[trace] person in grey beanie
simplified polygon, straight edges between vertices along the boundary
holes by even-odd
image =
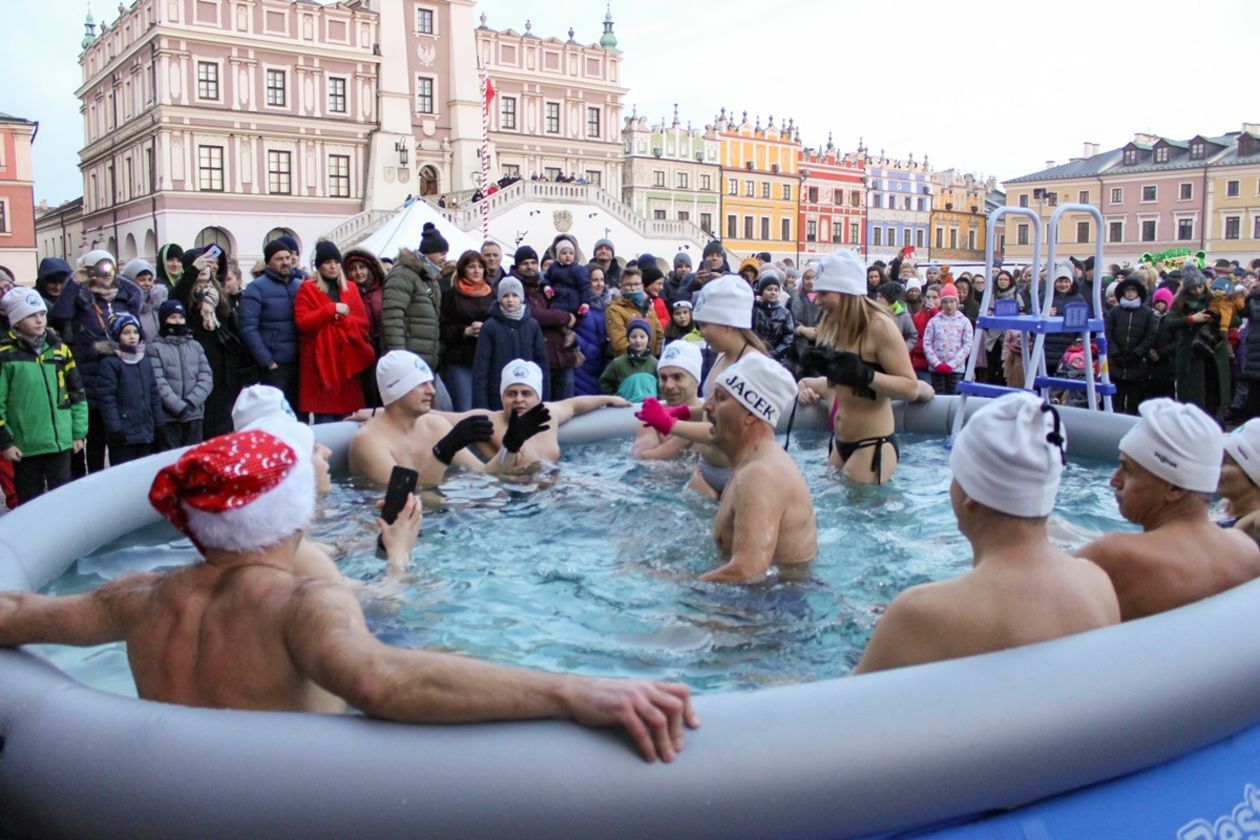
[[[602,238],[595,242],[592,254],[592,259],[588,265],[588,269],[592,266],[599,266],[604,272],[606,287],[613,289],[619,289],[620,285],[622,270],[615,257],[615,249],[610,239]]]
[[[690,300],[695,279],[695,275],[692,271],[692,261],[690,255],[684,251],[679,251],[673,259],[673,270],[666,278],[662,296],[670,307],[679,300]]]

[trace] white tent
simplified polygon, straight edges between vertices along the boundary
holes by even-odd
[[[480,251],[481,240],[473,235],[460,229],[425,201],[414,198],[357,247],[367,249],[381,258],[394,259],[400,248],[418,250],[425,222],[432,222],[449,244],[449,258],[456,259],[466,250]]]

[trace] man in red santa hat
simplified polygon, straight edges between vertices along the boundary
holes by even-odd
[[[566,676],[492,665],[455,655],[390,647],[377,640],[368,629],[355,594],[339,584],[294,574],[294,555],[315,507],[315,477],[309,453],[285,443],[283,430],[263,421],[242,432],[218,437],[193,448],[156,476],[149,493],[151,505],[195,543],[205,561],[169,572],[136,574],[108,583],[87,594],[54,598],[25,592],[0,593],[0,647],[42,643],[90,646],[125,640],[139,696],[144,699],[213,708],[340,713],[350,706],[373,717],[406,722],[451,723],[510,719],[567,717],[587,726],[623,726],[647,760],[671,761],[683,746],[682,728],[699,726],[686,687],[667,683]],[[414,543],[421,518],[414,497],[394,525],[385,529],[385,540]]]

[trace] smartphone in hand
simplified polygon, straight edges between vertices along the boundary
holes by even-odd
[[[218,261],[223,252],[221,248],[216,244],[212,244],[206,248],[204,255],[208,261],[217,264]]]
[[[388,524],[393,524],[405,506],[408,497],[414,493],[418,480],[418,472],[412,469],[397,465],[393,467],[389,481],[381,514],[381,518]]]

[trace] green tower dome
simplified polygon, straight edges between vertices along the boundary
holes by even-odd
[[[613,30],[613,19],[611,13],[611,8],[609,3],[604,20],[604,31],[600,41],[600,46],[605,49],[616,50],[618,42]]]

